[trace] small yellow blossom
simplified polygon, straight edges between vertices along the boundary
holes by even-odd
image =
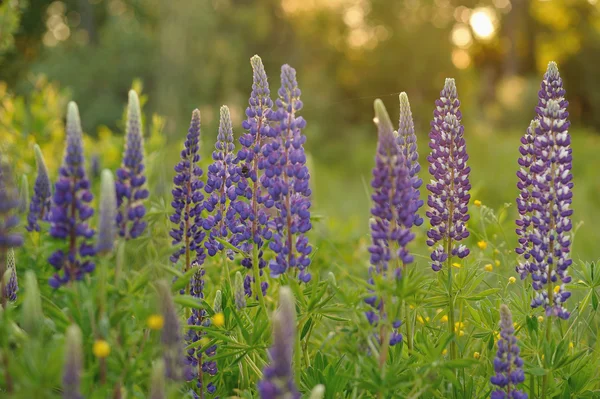
[[[560,286],[558,285],[557,284],[554,288],[554,293],[559,293],[560,291]]]
[[[480,207],[482,204],[483,203],[479,200],[474,200],[473,204],[478,207]]]
[[[96,357],[101,358],[106,358],[110,353],[110,346],[107,341],[101,339],[95,341],[93,347],[93,353]]]
[[[487,264],[484,266],[484,270],[489,272],[493,271],[493,265],[491,264]]]
[[[444,355],[444,357],[447,353],[447,349],[445,349],[442,351],[442,355]]]
[[[147,324],[150,329],[155,330],[161,330],[164,324],[164,320],[163,316],[156,314],[152,314],[154,315],[149,316],[147,320]]]
[[[569,342],[569,349],[573,349],[574,347],[574,343],[573,342]]]
[[[495,266],[498,267],[501,265],[501,262],[498,260],[495,261]]]
[[[436,314],[438,314],[442,312],[444,310],[439,308],[437,309],[436,310]]]
[[[487,242],[482,240],[477,243],[478,247],[482,250],[485,250],[486,249],[488,244],[487,243]]]
[[[464,331],[462,330],[461,329],[458,333],[459,337],[461,337],[465,335]]]
[[[427,316],[425,319],[426,322],[429,322],[430,321],[430,317]]]
[[[516,329],[518,325],[517,322],[513,322],[513,327]]]
[[[223,313],[216,313],[212,318],[212,322],[216,327],[220,327],[224,326],[225,322],[225,319]]]
[[[414,305],[409,305],[410,310],[411,309],[414,309]]]
[[[480,353],[476,351],[477,352],[474,352],[473,356],[475,359],[479,359],[480,357]]]
[[[205,336],[201,338],[199,342],[200,342],[201,347],[205,347],[206,346],[210,343],[210,339],[207,337]]]
[[[455,322],[455,329],[458,330],[464,328],[464,323],[459,321],[460,322]]]
[[[443,323],[447,323],[448,321],[448,317],[449,316],[445,315],[439,320]]]
[[[508,280],[510,284],[514,284],[516,282],[516,278],[512,276],[508,278]]]
[[[452,263],[452,266],[456,268],[461,268],[461,264],[459,263]]]
[[[538,316],[537,320],[538,320],[539,323],[542,323],[544,321],[544,317],[542,316]]]
[[[422,324],[424,324],[425,321],[424,320],[422,316],[418,315],[417,317],[417,321]]]
[[[494,254],[497,254],[495,255],[500,254],[500,251],[498,249],[494,249]]]

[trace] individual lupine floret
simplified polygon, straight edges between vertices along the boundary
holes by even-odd
[[[185,360],[184,349],[184,343],[181,332],[181,328],[173,299],[170,290],[169,284],[164,281],[159,281],[157,284],[158,297],[164,322],[164,327],[162,328],[161,341],[163,348],[163,359],[165,367],[165,376],[174,381],[190,380],[192,375],[192,371]]]
[[[423,218],[418,214],[418,210],[423,206],[423,200],[420,199],[420,188],[422,184],[422,180],[418,175],[421,169],[418,159],[417,136],[416,137],[412,114],[408,97],[406,93],[402,92],[399,96],[400,109],[399,118],[399,127],[397,133],[397,142],[400,148],[400,151],[404,157],[407,167],[409,171],[409,175],[412,181],[413,197],[415,212],[412,223],[416,226],[420,226],[423,222]]]
[[[146,178],[144,172],[144,151],[140,104],[135,90],[130,90],[127,114],[126,143],[121,167],[117,171],[116,191],[118,212],[116,220],[119,227],[119,235],[128,239],[133,239],[139,237],[145,229],[146,223],[143,219],[146,211],[143,201],[148,198],[149,193],[146,187]]]
[[[535,130],[534,144],[536,153],[536,161],[530,166],[533,177],[532,196],[534,200],[532,222],[533,226],[529,238],[531,242],[531,260],[529,269],[533,282],[533,287],[538,291],[531,304],[532,308],[543,306],[548,316],[557,316],[566,320],[570,314],[563,305],[572,293],[565,290],[564,284],[570,283],[571,279],[566,270],[572,263],[570,256],[572,222],[572,162],[571,138],[568,131],[569,125],[567,108],[568,104],[564,97],[565,91],[556,64],[551,62],[544,77],[539,94],[540,99],[536,110],[539,123]]]
[[[431,153],[427,158],[430,164],[429,171],[432,176],[431,184],[426,185],[429,191],[428,202],[430,210],[425,213],[430,220],[432,228],[428,231],[427,246],[435,247],[431,255],[432,268],[435,272],[441,270],[443,263],[450,257],[465,258],[469,253],[469,249],[458,242],[470,236],[465,224],[469,219],[468,211],[469,193],[470,188],[469,177],[470,168],[467,164],[468,157],[464,137],[464,128],[461,123],[462,115],[459,109],[460,104],[454,79],[446,79],[444,87],[440,94],[440,99],[436,100],[436,106],[429,136]]]
[[[273,202],[268,195],[262,194],[259,178],[259,169],[264,169],[261,151],[265,141],[270,137],[270,119],[273,103],[270,97],[270,92],[266,74],[260,57],[256,55],[251,58],[251,63],[253,71],[253,82],[251,95],[246,112],[247,119],[243,121],[242,126],[248,131],[239,138],[241,148],[237,153],[235,173],[239,178],[236,189],[237,199],[230,204],[237,214],[228,220],[232,238],[232,244],[251,256],[242,260],[242,265],[249,269],[254,269],[254,276],[246,275],[245,284],[247,296],[251,296],[252,292],[251,285],[253,280],[265,295],[267,287],[267,282],[260,283],[260,276],[267,262],[263,259],[263,250],[264,240],[271,240],[272,234],[267,225],[269,216],[266,208],[272,208]],[[252,265],[256,259],[258,265]]]
[[[96,248],[96,253],[108,253],[112,251],[114,247],[114,242],[117,236],[116,214],[117,214],[116,196],[114,179],[111,171],[107,169],[102,171],[101,184],[101,195],[99,213],[99,221],[98,234]]]
[[[6,299],[12,302],[16,301],[17,297],[17,293],[19,289],[18,286],[16,266],[14,251],[12,248],[8,248],[6,255],[6,263],[7,261],[6,271],[2,277],[5,279],[4,284],[4,290],[3,294]]]
[[[226,220],[235,218],[235,210],[227,207],[227,201],[234,201],[237,197],[235,184],[239,182],[240,176],[234,173],[234,153],[233,130],[228,106],[222,106],[220,110],[220,121],[216,145],[212,154],[213,162],[207,169],[207,181],[204,187],[207,197],[204,203],[204,207],[209,214],[204,220],[204,228],[209,231],[208,240],[204,241],[208,256],[214,256],[220,251],[224,250],[223,244],[217,241],[216,238],[225,239],[229,234]]]
[[[42,153],[40,147],[36,144],[34,147],[34,151],[37,167],[37,175],[34,187],[34,192],[29,205],[28,224],[26,227],[28,231],[40,231],[39,221],[48,221],[51,205],[51,196],[52,198],[51,184],[47,167]]]
[[[520,156],[518,160],[519,170],[517,173],[518,181],[517,186],[519,190],[519,195],[517,199],[517,208],[519,216],[516,222],[517,227],[516,232],[519,237],[518,241],[519,245],[514,251],[523,257],[517,263],[516,270],[522,280],[526,277],[530,270],[531,254],[531,242],[530,237],[533,227],[532,220],[532,216],[534,209],[535,198],[533,197],[534,181],[534,176],[530,167],[536,162],[536,151],[534,141],[536,129],[539,127],[539,120],[533,119],[521,140],[521,144],[519,148]]]
[[[375,111],[375,120],[378,130],[378,143],[371,185],[374,191],[372,197],[373,201],[371,227],[372,244],[369,248],[371,265],[369,283],[374,284],[374,276],[378,275],[389,278],[400,278],[403,265],[411,263],[413,258],[406,249],[409,242],[414,238],[414,234],[410,231],[414,221],[414,216],[417,204],[414,200],[414,193],[411,176],[403,155],[396,142],[390,118],[381,100],[376,100],[374,105]],[[373,295],[366,299],[367,303],[375,309],[367,312],[367,318],[371,324],[376,325],[381,318],[385,318],[384,303],[383,298]],[[400,322],[394,322],[394,329],[390,337],[390,344],[393,345],[401,341],[402,336],[394,330],[400,327]]]
[[[209,394],[214,394],[216,391],[216,386],[211,382],[206,381],[209,376],[215,376],[218,370],[217,364],[214,360],[210,360],[216,353],[217,345],[212,345],[203,352],[198,348],[192,348],[187,350],[186,359],[186,363],[191,372],[189,374],[187,380],[190,381],[196,380],[196,388]],[[193,276],[190,283],[190,295],[199,299],[204,299],[204,281],[205,269],[195,262],[191,265],[196,271]],[[201,327],[209,327],[211,323],[204,309],[193,309],[191,314],[187,321],[188,326]],[[200,340],[206,333],[195,329],[189,329],[186,335],[187,346]],[[200,397],[204,397],[203,393]]]
[[[279,308],[273,317],[273,340],[272,345],[269,351],[270,363],[264,370],[263,374],[263,378],[258,384],[258,389],[261,399],[299,399],[301,396],[295,384],[292,366],[292,362],[295,343],[296,327],[296,320],[295,299],[289,287],[280,287],[280,304]]]
[[[65,361],[63,369],[62,387],[63,391],[63,399],[83,399],[83,396],[80,391],[81,379],[83,371],[83,359],[82,336],[80,329],[77,325],[72,325],[67,328],[65,344],[66,344],[65,353]]]
[[[49,219],[51,223],[50,236],[68,241],[68,248],[66,252],[61,249],[57,250],[49,257],[48,262],[58,271],[50,278],[49,283],[54,289],[68,282],[82,279],[85,273],[91,273],[95,268],[95,263],[90,259],[95,253],[95,248],[87,241],[93,239],[94,231],[88,225],[87,221],[91,218],[94,212],[89,205],[93,198],[85,170],[82,132],[78,109],[75,103],[71,102],[68,107],[66,134],[66,147],[63,163],[59,171],[59,177],[56,183],[53,198],[53,204]]]
[[[517,386],[524,381],[525,377],[523,370],[523,361],[519,355],[520,352],[514,332],[512,317],[510,310],[506,305],[502,304],[500,308],[500,338],[498,341],[498,350],[494,362],[495,376],[491,377],[491,383],[499,388],[491,393],[491,399],[527,399],[528,395],[522,391],[517,389]]]
[[[202,228],[203,224],[202,214],[204,196],[202,190],[204,184],[201,180],[202,170],[198,165],[200,158],[200,130],[201,118],[200,111],[195,109],[192,114],[191,122],[181,155],[181,159],[175,167],[176,174],[173,180],[175,186],[172,191],[173,199],[171,205],[175,209],[169,220],[177,226],[171,230],[172,246],[184,244],[176,250],[170,258],[172,263],[177,263],[181,255],[185,255],[185,261],[184,270],[187,271],[191,266],[191,262],[196,260],[198,264],[203,264],[205,257],[203,244],[206,234]]]
[[[295,268],[299,271],[298,278],[306,284],[312,276],[307,271],[310,261],[309,256],[312,249],[305,234],[311,229],[310,212],[311,200],[310,202],[311,190],[309,184],[310,175],[306,163],[306,157],[303,146],[307,138],[302,133],[302,129],[306,126],[306,122],[301,116],[297,116],[303,105],[300,99],[301,92],[298,86],[295,70],[287,64],[281,67],[281,87],[278,92],[279,96],[276,101],[277,111],[270,112],[270,119],[276,123],[270,130],[271,141],[263,147],[263,165],[265,172],[261,177],[261,184],[267,190],[269,199],[273,201],[277,212],[271,223],[274,227],[273,237],[268,247],[277,255],[270,263],[271,275],[276,278],[291,268]]]

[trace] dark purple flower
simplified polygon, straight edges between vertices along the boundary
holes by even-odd
[[[3,294],[6,299],[12,302],[16,301],[17,297],[17,293],[19,289],[18,286],[16,266],[14,251],[12,248],[9,248],[6,253],[6,272],[0,278],[4,277],[4,290]],[[9,273],[8,279],[7,277],[6,273]]]
[[[440,99],[436,100],[436,106],[429,136],[431,152],[428,158],[430,164],[429,171],[432,176],[432,182],[426,186],[430,193],[428,197],[428,204],[430,208],[426,213],[431,223],[431,227],[427,234],[427,246],[435,247],[431,255],[433,271],[440,271],[444,263],[449,257],[465,258],[469,253],[469,249],[458,242],[470,236],[465,224],[469,219],[468,211],[469,193],[470,188],[469,177],[470,168],[467,164],[468,157],[464,137],[464,128],[461,123],[462,115],[459,109],[460,103],[458,99],[454,79],[446,79],[444,87],[440,94]]]
[[[419,226],[423,223],[423,219],[417,212],[423,205],[423,200],[420,199],[420,188],[422,184],[422,180],[418,175],[421,169],[418,158],[417,138],[415,132],[411,109],[408,97],[406,93],[402,92],[399,97],[400,108],[399,119],[399,127],[397,133],[397,141],[407,166],[412,183],[414,205],[411,206],[414,208],[413,225]]]
[[[89,258],[95,254],[94,247],[88,242],[93,238],[94,232],[88,225],[87,221],[91,218],[94,212],[89,205],[93,198],[90,188],[90,183],[86,176],[81,127],[78,109],[76,103],[70,102],[68,108],[66,134],[66,148],[62,166],[59,171],[59,177],[56,183],[53,198],[53,203],[49,219],[51,223],[50,236],[66,241],[68,245],[67,252],[59,249],[50,256],[48,261],[58,271],[48,281],[53,288],[57,288],[68,282],[82,279],[85,273],[94,271],[95,265]]]
[[[378,143],[371,185],[374,191],[372,195],[373,205],[372,209],[371,230],[372,244],[369,249],[371,265],[369,283],[374,286],[374,275],[401,277],[402,267],[414,260],[405,247],[415,237],[410,229],[413,225],[415,212],[418,205],[414,198],[413,180],[400,146],[397,144],[390,118],[381,100],[376,100],[374,105],[375,111],[375,120],[378,130]],[[366,313],[370,324],[376,325],[381,317],[385,318],[384,305],[383,299],[373,295],[365,301],[375,309]],[[401,335],[394,331],[390,339],[390,345],[401,341]]]
[[[207,181],[204,189],[207,195],[204,206],[209,215],[204,219],[203,227],[209,231],[209,237],[204,243],[209,256],[214,256],[224,249],[224,245],[218,242],[216,238],[226,239],[230,233],[227,224],[227,220],[235,220],[235,209],[227,207],[228,201],[233,201],[237,198],[236,185],[239,181],[240,175],[233,173],[234,165],[234,148],[232,123],[228,106],[222,106],[220,110],[220,122],[216,145],[212,154],[213,162],[207,169]]]
[[[520,352],[514,332],[512,317],[510,310],[506,305],[502,304],[500,308],[500,334],[501,338],[497,341],[498,349],[494,362],[494,369],[496,374],[491,378],[491,383],[500,388],[492,392],[491,397],[501,399],[527,399],[528,395],[522,391],[518,390],[517,386],[524,381],[525,377],[523,370],[523,361],[519,355]]]
[[[130,90],[127,115],[126,142],[122,163],[116,174],[116,187],[118,214],[116,220],[119,227],[119,234],[126,239],[133,239],[139,237],[145,229],[147,223],[143,220],[146,210],[143,203],[148,197],[149,193],[145,186],[146,178],[144,174],[144,151],[140,104],[135,90]]]
[[[115,185],[113,176],[111,171],[107,169],[102,171],[101,186],[101,193],[99,215],[99,221],[98,234],[96,246],[96,253],[108,253],[112,251],[114,247],[114,242],[117,236],[116,214],[117,212]]]
[[[200,144],[200,130],[201,118],[200,111],[196,109],[192,114],[191,122],[181,155],[181,159],[175,167],[176,174],[173,180],[175,186],[172,191],[173,199],[171,204],[175,211],[169,220],[176,225],[170,232],[173,246],[184,244],[175,250],[174,254],[170,258],[173,263],[177,263],[181,255],[185,256],[184,272],[189,270],[194,259],[199,265],[203,264],[205,257],[203,244],[206,234],[203,227],[204,221],[201,215],[203,208],[204,196],[202,190],[204,184],[201,180],[202,170],[198,165],[200,158],[199,148]]]
[[[80,391],[81,380],[81,376],[83,372],[83,360],[82,337],[81,332],[78,326],[74,324],[67,328],[65,344],[66,344],[65,353],[65,360],[63,368],[63,380],[62,378],[63,399],[83,399],[83,396]]]
[[[51,199],[52,195],[51,188],[51,184],[47,168],[40,147],[36,144],[34,147],[34,151],[36,159],[37,169],[37,175],[34,187],[34,193],[31,199],[29,208],[27,231],[40,231],[39,220],[44,221],[48,221],[51,204]]]
[[[572,263],[570,256],[572,222],[571,217],[573,212],[571,208],[573,183],[571,170],[572,160],[571,138],[568,131],[569,125],[567,108],[568,104],[564,97],[565,93],[556,63],[550,62],[539,92],[539,102],[536,108],[537,115],[533,140],[533,148],[528,172],[531,183],[530,193],[531,197],[530,204],[531,210],[518,203],[519,211],[530,212],[531,226],[526,232],[528,241],[522,240],[518,252],[522,254],[527,263],[527,271],[531,274],[533,287],[537,292],[531,303],[532,308],[543,306],[548,316],[557,316],[566,320],[570,314],[562,304],[572,295],[564,289],[564,284],[571,282],[571,278],[566,271]]]
[[[296,314],[294,297],[289,287],[281,287],[280,292],[280,306],[273,318],[273,342],[269,352],[270,364],[264,369],[263,378],[258,384],[258,389],[261,399],[299,399],[301,396],[295,385],[292,364],[293,355],[295,343],[296,327]]]
[[[259,180],[268,193],[269,203],[273,201],[276,212],[271,224],[274,232],[269,247],[277,256],[270,263],[271,275],[276,278],[291,268],[295,268],[299,271],[298,278],[306,284],[312,276],[306,270],[310,263],[309,256],[312,249],[305,234],[311,229],[310,212],[310,200],[311,190],[309,184],[310,175],[306,163],[306,157],[303,146],[306,140],[301,130],[306,126],[305,120],[296,114],[302,107],[296,76],[296,71],[288,65],[283,65],[281,71],[281,87],[278,92],[279,97],[276,101],[278,109],[270,113],[270,119],[276,123],[270,130],[271,139],[262,149],[264,173]]]
[[[258,284],[266,263],[263,257],[263,251],[264,239],[268,240],[272,238],[272,234],[268,227],[269,214],[266,209],[274,207],[273,201],[261,191],[261,185],[259,179],[259,170],[264,169],[264,160],[262,154],[262,149],[266,142],[272,135],[270,124],[270,116],[273,103],[270,97],[270,92],[266,74],[260,57],[256,55],[251,58],[251,63],[253,70],[253,82],[251,95],[246,112],[247,119],[241,124],[247,132],[240,137],[241,148],[238,152],[235,160],[236,164],[231,174],[237,182],[235,195],[236,199],[230,202],[230,207],[236,212],[228,217],[229,228],[232,234],[231,243],[251,256],[242,260],[242,266],[253,270],[253,259],[258,259],[258,264],[253,277],[248,274],[246,278],[247,295],[251,295],[251,282]],[[264,295],[266,288],[266,283],[260,283]]]

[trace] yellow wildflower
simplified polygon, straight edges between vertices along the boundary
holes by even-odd
[[[223,313],[216,313],[212,318],[212,320],[213,324],[217,327],[221,327],[224,326],[225,322],[225,319]]]
[[[484,270],[489,272],[493,271],[493,265],[491,264],[487,264],[484,266]]]
[[[474,352],[473,356],[475,359],[479,359],[480,357],[480,353],[476,351],[477,352]]]
[[[473,204],[478,207],[480,207],[482,204],[483,203],[479,200],[474,200]]]
[[[542,323],[544,321],[544,317],[542,316],[538,316],[537,320],[538,320],[539,323]]]
[[[444,355],[444,357],[447,353],[447,349],[445,349],[442,351],[442,355]]]
[[[554,293],[559,293],[560,291],[560,286],[558,285],[557,284],[554,288]]]
[[[96,357],[101,358],[106,358],[110,353],[110,346],[107,341],[101,339],[95,341],[93,347],[93,353]]]
[[[482,240],[477,243],[478,247],[482,250],[485,250],[486,249],[488,244],[487,243],[487,242]]]
[[[456,268],[461,268],[461,264],[459,263],[452,263],[452,266]]]
[[[163,316],[156,314],[152,314],[154,315],[149,316],[147,320],[147,324],[150,329],[155,330],[161,330],[164,324],[164,320]]]
[[[500,251],[498,249],[494,249],[494,254],[497,254],[495,255],[500,254]]]
[[[516,282],[516,278],[512,276],[508,278],[508,280],[510,284],[512,284]]]
[[[464,323],[462,322],[455,322],[455,329],[460,329],[464,328]]]
[[[458,333],[459,337],[461,337],[465,335],[464,331],[462,330],[461,329]]]
[[[498,260],[495,261],[495,266],[498,267],[501,265],[501,262]]]
[[[448,317],[449,316],[445,315],[439,320],[443,323],[447,323],[448,321]]]
[[[569,342],[569,349],[573,349],[574,347],[574,343],[573,342]]]

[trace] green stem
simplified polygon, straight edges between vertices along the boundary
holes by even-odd
[[[410,308],[407,302],[404,303],[405,309],[405,319],[407,334],[406,343],[407,341],[407,347],[409,352],[412,351],[412,319],[410,313]]]
[[[254,290],[258,299],[261,309],[266,312],[266,307],[263,296],[262,291],[260,279],[259,258],[259,253],[258,248],[256,242],[253,245],[253,258],[252,263],[254,275]]]
[[[542,399],[546,399],[549,386],[549,382],[551,377],[551,373],[549,369],[548,372],[543,376],[542,383]],[[553,317],[549,316],[546,320],[546,328],[545,335],[546,343],[549,345],[551,341],[551,329]],[[549,281],[549,288],[551,285],[551,281]],[[545,359],[546,361],[549,359]],[[549,290],[550,292],[550,287]]]

